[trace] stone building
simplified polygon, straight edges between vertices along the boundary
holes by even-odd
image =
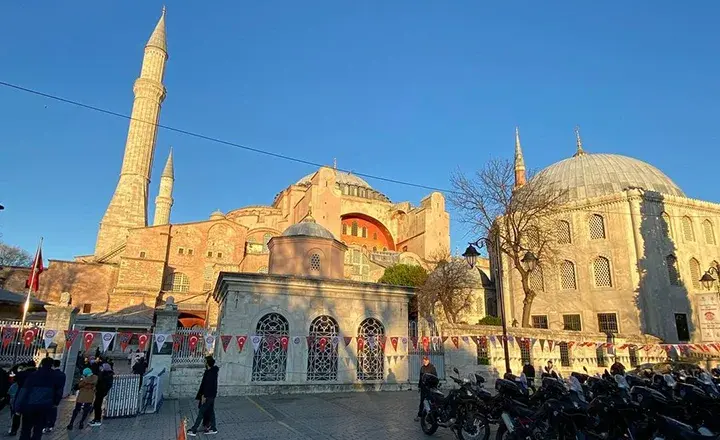
[[[668,177],[655,167],[636,159],[615,154],[587,153],[577,132],[577,148],[574,156],[544,168],[536,177],[567,192],[567,202],[556,216],[558,259],[552,263],[540,261],[538,267],[531,273],[530,284],[537,294],[532,307],[532,327],[556,330],[583,331],[619,334],[651,334],[669,343],[685,341],[717,341],[720,337],[717,282],[711,291],[704,289],[699,279],[710,266],[716,267],[720,258],[716,228],[720,223],[720,204],[691,199]],[[505,258],[503,288],[508,321],[521,320],[524,295],[518,273]],[[516,142],[516,185],[521,187],[525,180],[524,162],[518,136]]]
[[[153,308],[171,294],[179,305],[181,322],[185,327],[214,325],[216,309],[208,300],[220,272],[268,273],[269,267],[269,242],[312,212],[315,220],[348,247],[341,270],[345,278],[357,281],[376,281],[388,266],[399,262],[424,265],[426,258],[438,249],[449,248],[449,219],[443,194],[435,192],[424,198],[417,207],[405,202],[395,203],[360,177],[329,167],[323,167],[286,187],[266,206],[249,206],[224,212],[214,211],[208,218],[189,223],[175,224],[171,223],[171,209],[174,203],[173,186],[176,176],[174,166],[183,159],[171,151],[159,180],[159,193],[155,200],[154,220],[149,222],[148,198],[161,106],[167,93],[163,82],[168,56],[164,10],[145,48],[140,75],[133,87],[135,96],[119,181],[100,224],[94,252],[71,261],[50,260],[49,268],[43,275],[39,296],[43,301],[57,302],[64,291],[70,293],[72,304],[86,314],[104,314],[143,305]],[[13,290],[25,282],[26,273],[6,276],[6,288]]]

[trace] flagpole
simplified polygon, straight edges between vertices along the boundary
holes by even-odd
[[[33,265],[29,284],[23,309],[23,313],[20,326],[17,333],[16,338],[18,339],[22,337],[21,335],[25,325],[30,305],[32,288],[35,283],[35,274],[37,270],[39,262],[39,259],[43,241],[43,237],[41,237],[33,262]],[[13,356],[12,367],[16,364],[19,347],[16,340]]]

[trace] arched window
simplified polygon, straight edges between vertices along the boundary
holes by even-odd
[[[325,314],[314,319],[309,327],[310,344],[308,356],[307,373],[307,380],[328,381],[337,380],[338,359],[339,325],[335,319]]]
[[[560,271],[560,275],[561,289],[570,290],[576,290],[577,288],[575,269],[574,263],[568,260],[564,260],[561,264]]]
[[[672,238],[673,234],[672,233],[671,220],[669,215],[665,212],[663,212],[661,216],[662,219],[664,224],[662,225],[664,234],[665,235],[670,238]]]
[[[268,272],[268,268],[267,266],[263,266],[258,269],[258,273],[267,274]]]
[[[557,230],[558,235],[557,240],[559,244],[570,244],[572,241],[570,223],[564,220],[560,220],[558,223],[558,232]]]
[[[310,264],[310,271],[314,273],[319,273],[321,268],[321,258],[319,254],[315,253],[313,253],[310,257],[309,266]]]
[[[703,229],[706,243],[711,245],[715,245],[716,243],[713,226],[710,220],[706,219],[703,223]]]
[[[188,276],[181,272],[173,272],[167,276],[164,288],[165,291],[178,292],[188,292],[190,284]]]
[[[269,252],[268,245],[269,242],[272,238],[272,234],[268,233],[265,233],[263,237],[263,252],[265,253]]]
[[[683,235],[686,241],[691,242],[695,241],[694,232],[691,217],[685,216],[682,220]]]
[[[610,264],[609,260],[606,258],[601,256],[597,256],[593,262],[593,269],[595,285],[597,287],[612,287],[612,280]]]
[[[348,224],[344,223],[342,225],[342,235],[347,235],[347,225]]]
[[[591,239],[603,239],[606,237],[603,217],[597,214],[593,214],[589,220],[589,231]]]
[[[358,380],[382,380],[384,377],[384,354],[382,338],[385,338],[384,326],[376,319],[372,318],[368,318],[360,323],[358,330],[358,337],[363,339],[362,349],[359,348],[357,358],[357,376]]]
[[[362,238],[367,238],[367,227],[362,227]]]
[[[544,291],[544,278],[542,269],[540,266],[536,266],[530,273],[528,277],[528,282],[531,289],[535,292],[540,292]]]
[[[258,349],[255,351],[253,359],[252,376],[252,381],[284,381],[286,375],[287,353],[280,342],[280,337],[289,335],[289,324],[285,317],[277,313],[270,313],[263,316],[258,322],[256,329],[256,337],[260,338]]]
[[[690,267],[690,275],[692,279],[691,281],[692,285],[695,289],[701,289],[701,284],[700,280],[701,276],[701,270],[699,261],[695,258],[691,258],[689,263]]]
[[[358,234],[358,225],[357,221],[353,221],[351,225],[351,235],[353,236],[357,236]]]
[[[680,285],[680,280],[676,257],[673,255],[667,255],[666,258],[666,262],[668,273],[668,277],[670,284],[676,286]]]

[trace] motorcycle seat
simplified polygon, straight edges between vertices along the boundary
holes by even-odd
[[[519,415],[526,417],[530,417],[534,416],[536,411],[530,408],[530,407],[523,403],[516,400],[513,400],[513,404],[515,409]]]

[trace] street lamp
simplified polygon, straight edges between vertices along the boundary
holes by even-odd
[[[717,279],[712,275],[720,276],[720,272],[718,267],[711,265],[708,269],[699,280],[703,287],[707,290],[711,290]],[[718,296],[720,296],[720,285],[718,285]]]
[[[537,257],[531,252],[529,251],[528,250],[521,260],[521,264],[522,264],[524,270],[528,272],[532,272],[536,266],[536,265],[538,261]]]
[[[474,244],[478,244],[479,239],[478,242],[470,243],[466,250],[462,255],[466,261],[469,265],[471,269],[475,266],[477,258],[480,254],[479,253],[474,246]],[[478,245],[481,246],[483,245]]]

